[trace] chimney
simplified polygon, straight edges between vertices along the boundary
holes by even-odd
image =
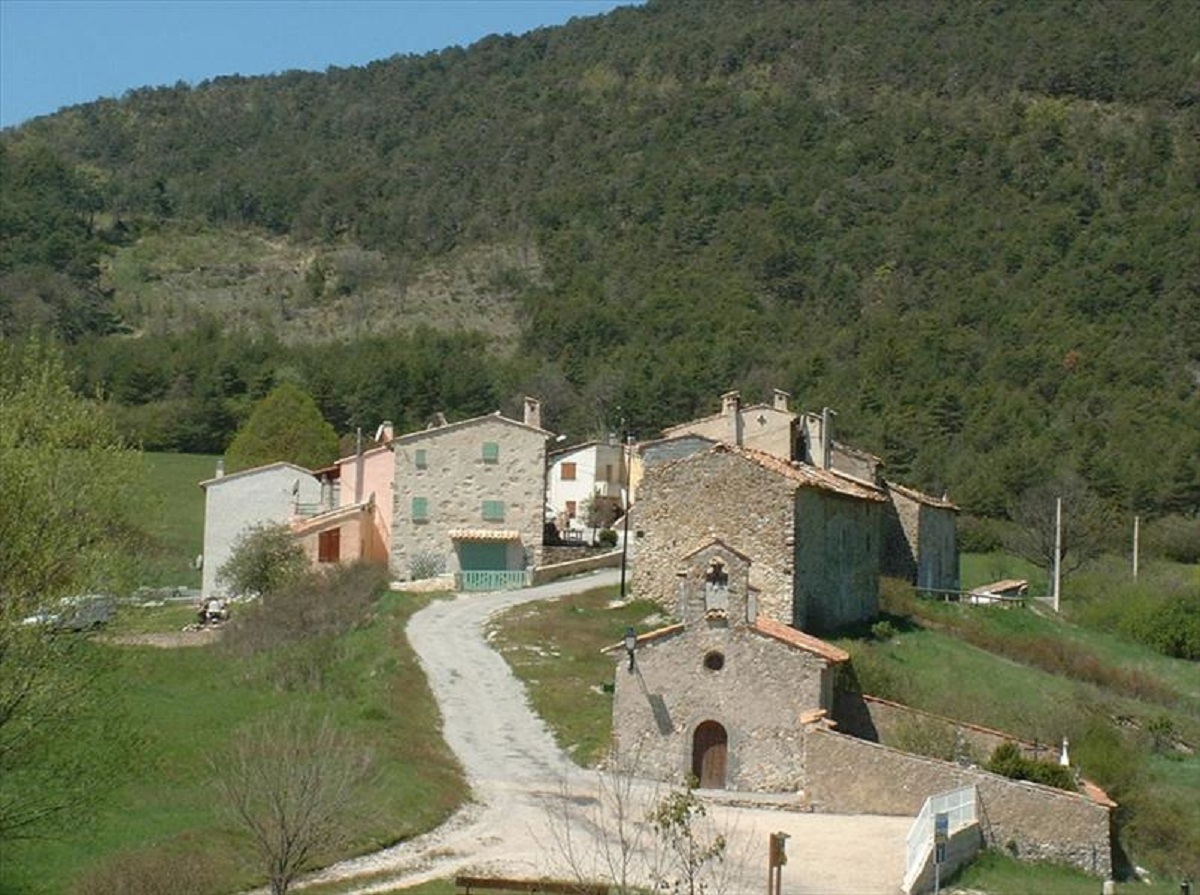
[[[216,462],[215,476],[214,477],[219,479],[225,476],[225,462],[223,458],[218,458]]]
[[[773,389],[773,408],[778,411],[787,413],[789,409],[789,401],[790,397],[789,393],[780,389]]]
[[[722,416],[730,418],[728,441],[737,446],[742,446],[742,435],[740,407],[740,394],[736,390],[722,394]]]
[[[380,425],[375,433],[374,440],[378,443],[387,443],[394,439],[394,426],[393,422],[389,420],[385,420]]]
[[[524,399],[524,423],[529,426],[541,429],[540,400],[527,396]]]

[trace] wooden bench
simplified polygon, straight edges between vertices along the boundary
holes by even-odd
[[[455,885],[463,895],[470,895],[475,891],[498,891],[514,893],[545,893],[545,895],[608,895],[609,885],[541,880],[519,880],[458,875],[455,879]]]

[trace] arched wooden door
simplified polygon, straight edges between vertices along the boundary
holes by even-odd
[[[715,721],[704,721],[696,728],[693,741],[692,771],[700,788],[711,789],[723,789],[725,784],[727,761],[728,737],[725,728]]]

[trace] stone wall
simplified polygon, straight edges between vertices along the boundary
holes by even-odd
[[[874,813],[916,816],[927,797],[962,786],[977,786],[982,831],[987,845],[1007,850],[1023,860],[1049,860],[1070,864],[1102,877],[1112,875],[1111,802],[1097,801],[1084,794],[1069,793],[1025,781],[1016,781],[978,769],[905,753],[810,724],[805,733],[805,789],[817,810],[842,814]]]
[[[549,556],[545,557],[549,562],[533,570],[531,585],[538,585],[603,568],[618,568],[621,560],[621,551],[589,551],[584,555],[580,555],[580,551],[572,551],[575,558],[564,561],[556,560]],[[563,548],[546,548],[547,552]]]
[[[803,488],[796,495],[794,528],[796,593],[792,617],[783,620],[805,631],[820,633],[832,631],[847,624],[872,618],[878,613],[878,579],[880,563],[882,503],[837,495],[823,489]]]
[[[444,559],[446,572],[461,571],[451,532],[456,529],[516,530],[519,540],[509,542],[509,569],[537,566],[541,560],[545,496],[545,432],[495,415],[443,426],[399,438],[392,442],[396,465],[390,569],[395,578],[407,579],[413,555],[430,552]],[[482,517],[483,501],[503,501],[504,520],[490,522]],[[427,519],[413,519],[413,497],[426,498]],[[498,458],[493,462],[483,459],[482,446],[486,441],[499,445]],[[423,451],[424,467],[417,465],[418,451]]]
[[[655,600],[673,612],[677,598],[677,575],[684,555],[715,537],[752,559],[749,585],[758,592],[758,612],[786,624],[792,624],[792,551],[793,485],[772,472],[731,452],[709,451],[646,470],[632,517],[638,536],[632,574],[632,591],[636,597]]]
[[[637,650],[635,668],[631,673],[623,653],[616,659],[614,704],[614,745],[620,762],[637,767],[638,774],[681,784],[692,771],[693,739],[698,726],[707,720],[720,723],[728,735],[726,784],[730,789],[773,792],[797,790],[803,777],[802,728],[798,719],[804,711],[819,707],[829,672],[823,659],[745,628],[720,622],[701,622],[642,644]],[[709,668],[705,660],[716,652],[722,657],[721,668]]]

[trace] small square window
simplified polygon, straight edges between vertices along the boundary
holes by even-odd
[[[499,459],[499,444],[495,442],[484,442],[482,446],[482,460],[486,463],[497,463]]]
[[[575,462],[565,462],[561,464],[561,480],[566,481],[572,481],[576,480],[577,466]]]
[[[412,521],[417,522],[428,521],[428,499],[425,497],[413,497],[411,507]]]
[[[484,521],[500,522],[504,521],[505,513],[505,505],[503,500],[485,500],[482,504],[482,517]]]
[[[427,454],[427,449],[416,449],[414,453],[414,464],[417,469],[426,469],[428,465]]]

